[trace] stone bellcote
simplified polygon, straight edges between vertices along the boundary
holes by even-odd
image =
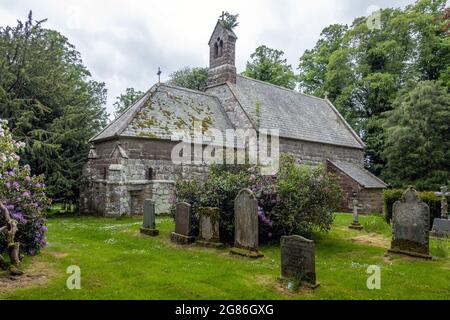
[[[209,42],[210,52],[210,65],[208,75],[208,86],[218,85],[227,82],[236,83],[235,51],[237,37],[233,31],[226,28],[222,20],[219,20],[217,23],[213,33]]]

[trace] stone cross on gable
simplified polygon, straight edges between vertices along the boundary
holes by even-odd
[[[221,20],[224,21],[226,16],[226,14],[223,10],[222,13],[220,17]]]
[[[441,188],[441,192],[436,192],[435,195],[439,197],[441,197],[441,218],[443,219],[447,219],[449,218],[448,213],[448,204],[447,197],[450,197],[450,192],[448,192],[448,188],[446,186],[442,186]]]

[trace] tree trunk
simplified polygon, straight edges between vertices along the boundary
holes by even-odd
[[[7,242],[7,251],[10,258],[11,265],[9,269],[12,274],[17,275],[21,274],[20,270],[17,269],[17,267],[20,263],[20,258],[19,254],[20,250],[20,243],[15,241],[15,235],[18,230],[17,221],[12,218],[9,211],[4,204],[0,201],[0,212],[4,217],[7,225],[0,228],[0,232],[5,234]],[[0,265],[4,262],[3,258],[0,259]]]

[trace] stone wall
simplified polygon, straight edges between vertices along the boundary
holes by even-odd
[[[362,165],[364,157],[364,151],[361,149],[352,148],[333,145],[289,139],[284,138],[280,138],[280,152],[285,153],[289,153],[295,156],[299,162],[309,165],[313,165],[326,164],[327,159],[334,160],[338,160],[350,162]]]
[[[359,211],[362,213],[382,213],[383,207],[383,189],[372,188],[370,189],[364,188],[358,183],[331,163],[327,161],[327,171],[337,176],[339,183],[343,190],[343,198],[338,209],[340,212],[352,212],[351,206],[353,198],[353,193],[355,193],[360,206],[363,206]]]
[[[122,138],[106,142],[102,142],[95,145],[96,158],[90,159],[84,169],[84,177],[85,181],[81,190],[80,205],[82,213],[96,214],[108,216],[115,216],[124,214],[133,215],[139,215],[143,213],[143,204],[145,199],[151,199],[155,201],[155,210],[157,214],[166,214],[170,212],[170,207],[175,201],[174,189],[175,181],[180,179],[189,180],[196,180],[205,178],[208,168],[202,165],[174,165],[171,160],[171,152],[176,142],[134,138]],[[125,153],[116,152],[118,145]]]
[[[174,189],[175,180],[200,180],[205,178],[208,172],[208,167],[203,165],[175,165],[171,159],[171,152],[176,143],[171,141],[137,138],[121,138],[110,141],[95,144],[95,153],[97,157],[90,159],[84,170],[85,183],[83,185],[80,204],[83,213],[94,213],[102,215],[141,214],[144,200],[151,199],[155,201],[157,214],[169,213],[170,207],[175,202]],[[363,154],[362,150],[280,138],[280,152],[288,152],[296,156],[299,161],[306,164],[316,165],[325,163],[327,159],[335,159],[362,163]],[[233,101],[230,97],[229,102],[230,113],[235,115],[235,119],[241,123],[244,128],[251,127],[251,123],[246,118],[239,106],[233,105]],[[360,192],[360,188],[350,179],[343,177],[343,186],[347,195],[356,189]],[[368,194],[366,199],[371,199],[370,208],[378,208],[378,200],[373,193]],[[348,195],[341,206],[348,212]],[[231,93],[224,90],[223,97]]]
[[[362,212],[370,214],[374,213],[378,213],[379,214],[383,212],[383,189],[362,189],[358,196],[358,199],[363,206]]]
[[[210,49],[210,65],[208,73],[208,87],[227,82],[236,83],[235,51],[236,43],[236,38],[233,36],[218,23],[211,37],[211,42],[209,43]]]

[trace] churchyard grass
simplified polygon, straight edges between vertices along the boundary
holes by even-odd
[[[193,246],[183,247],[172,244],[169,239],[174,226],[171,218],[157,218],[157,227],[162,234],[155,238],[140,235],[139,230],[143,219],[124,218],[120,219],[107,219],[90,217],[54,218],[49,220],[48,246],[38,257],[26,258],[24,267],[28,274],[40,274],[42,283],[28,283],[29,287],[0,292],[0,299],[446,299],[450,299],[450,240],[430,240],[431,255],[439,257],[432,261],[396,256],[389,258],[384,256],[390,244],[390,230],[384,226],[382,216],[361,216],[360,221],[368,230],[358,231],[347,229],[353,217],[347,214],[337,214],[331,232],[315,235],[317,281],[322,285],[316,290],[302,289],[298,292],[293,292],[281,286],[277,280],[280,274],[280,250],[278,245],[259,247],[266,257],[255,261],[230,255],[228,249],[211,249]],[[75,264],[81,268],[81,290],[69,290],[66,286],[66,268]],[[381,290],[369,290],[366,285],[367,277],[366,270],[369,265],[381,266]],[[7,276],[0,272],[1,277]]]

